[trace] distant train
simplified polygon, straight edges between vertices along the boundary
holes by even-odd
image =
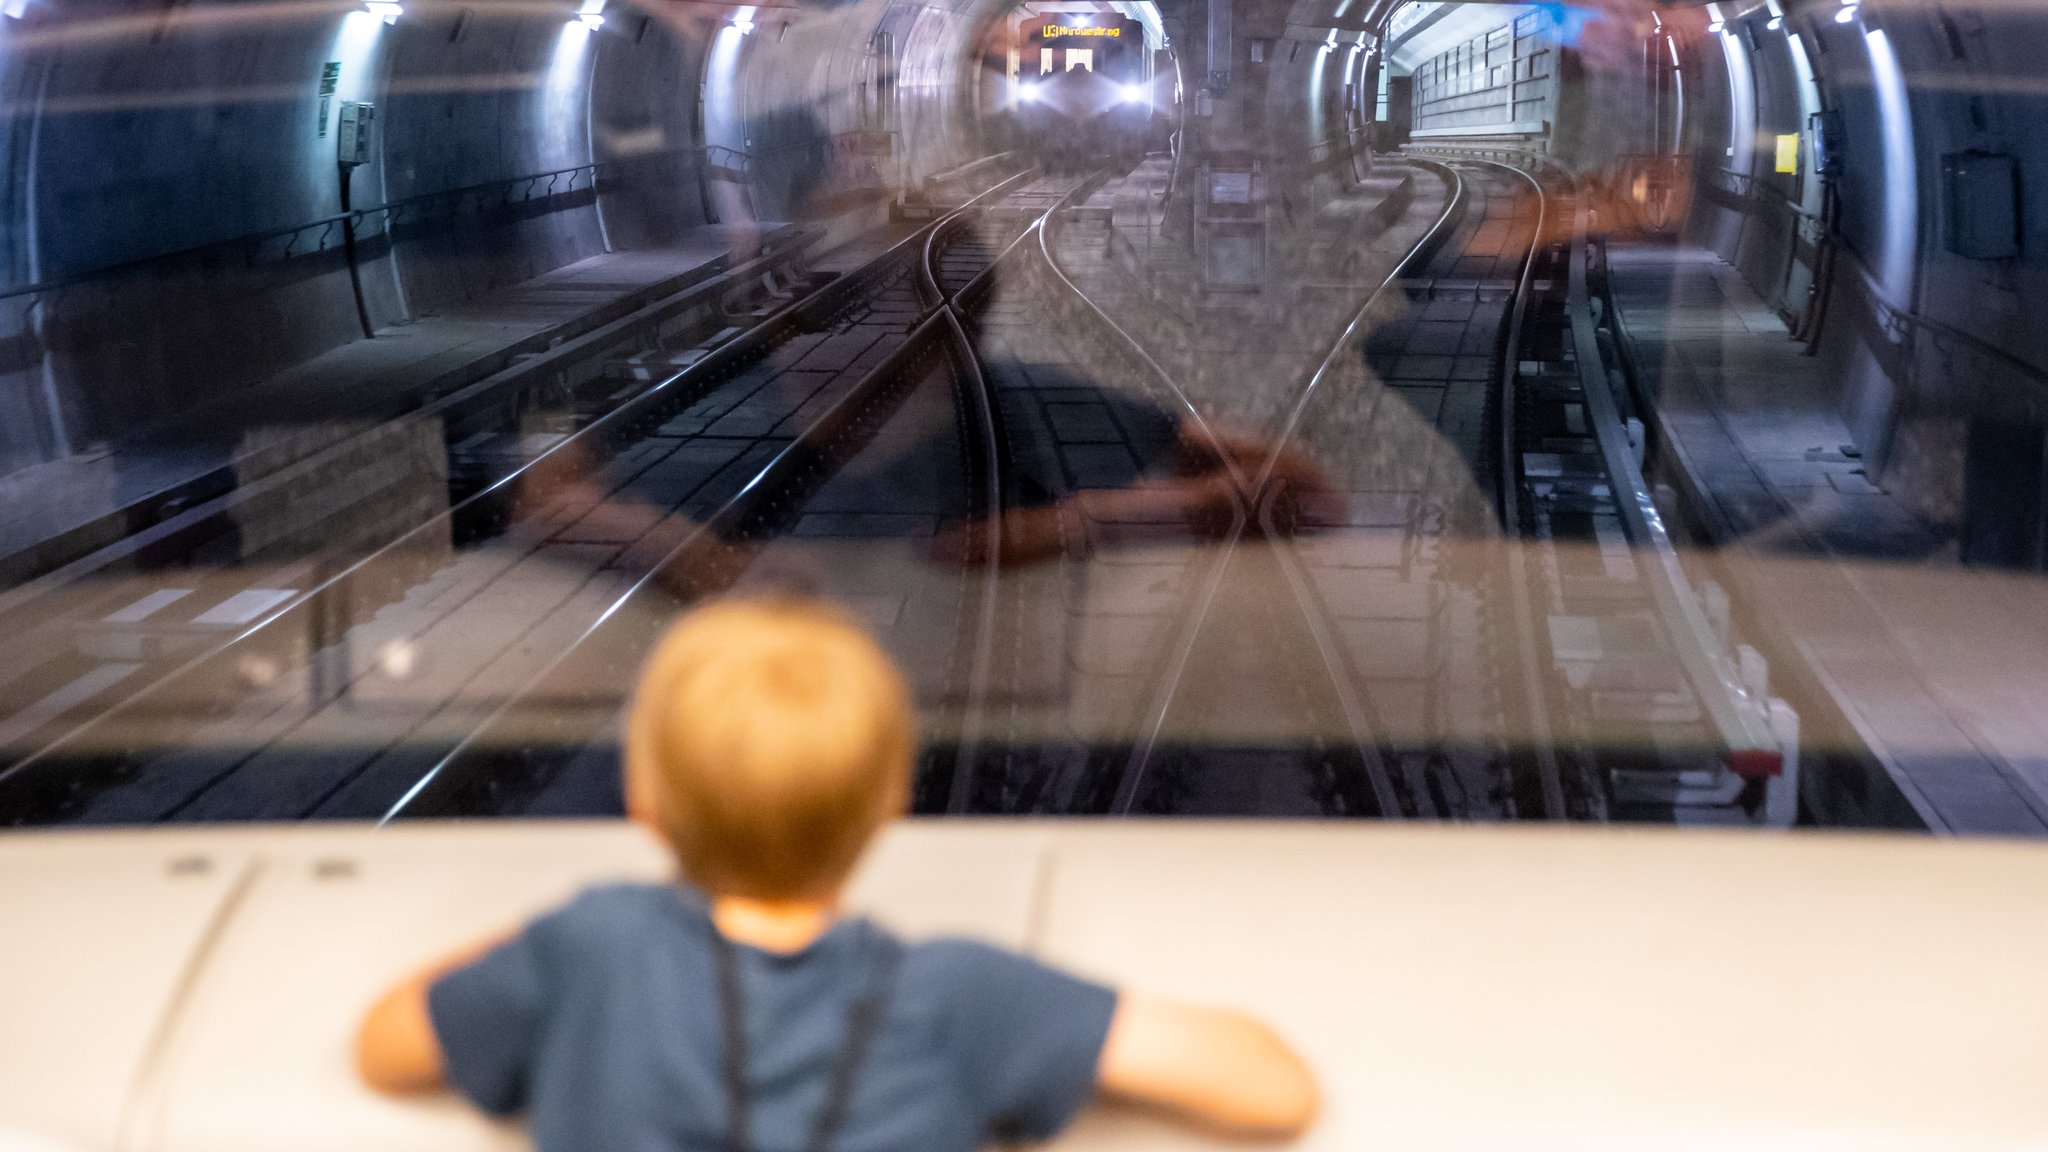
[[[1019,64],[1015,115],[1026,146],[1049,171],[1084,171],[1115,160],[1133,165],[1142,155],[1154,121],[1153,90],[1143,27],[1138,21],[1109,15],[1051,13],[1018,22],[1015,45]]]

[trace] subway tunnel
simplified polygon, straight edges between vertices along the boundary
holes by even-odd
[[[1308,0],[857,0],[740,6],[682,0],[9,0],[0,23],[5,288],[0,290],[0,606],[20,657],[0,679],[0,820],[14,824],[615,813],[618,717],[650,637],[687,606],[736,590],[815,593],[869,624],[906,666],[925,724],[914,809],[923,813],[1347,817],[1901,827],[1997,836],[2048,832],[2048,738],[2031,717],[2048,681],[2040,576],[2048,557],[2037,197],[2038,14],[2026,6],[1811,2],[1589,5]]]

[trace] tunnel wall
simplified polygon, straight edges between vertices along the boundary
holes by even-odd
[[[336,225],[251,241],[343,210],[335,153],[341,100],[367,100],[378,108],[370,160],[351,174],[352,208],[412,201],[406,214],[362,220],[356,228],[366,312],[379,328],[452,309],[500,287],[606,250],[596,182],[588,170],[528,181],[519,178],[587,166],[595,155],[632,161],[606,171],[602,196],[621,205],[620,244],[661,245],[703,219],[693,135],[697,51],[688,26],[619,13],[595,33],[569,20],[573,5],[415,3],[388,27],[355,4],[194,2],[170,9],[142,0],[85,2],[6,29],[0,77],[8,102],[5,228],[10,278],[15,285],[85,277],[55,292],[0,302],[0,338],[12,352],[0,365],[0,471],[79,449],[258,381],[362,335]],[[323,64],[341,64],[322,117]]]
[[[732,41],[729,67],[714,63],[706,79],[711,118],[723,123],[733,145],[751,154],[744,210],[759,219],[835,217],[842,226],[877,219],[882,206],[901,189],[917,187],[930,175],[964,164],[996,146],[993,133],[981,129],[974,89],[980,81],[981,45],[1008,4],[968,3],[951,8],[871,0],[829,8],[785,10],[761,9],[751,33],[721,32]]]
[[[642,249],[674,244],[688,229],[712,222],[703,188],[707,166],[698,128],[698,87],[716,21],[672,4],[620,11],[607,22],[605,34],[597,37],[590,114],[592,155],[610,174],[599,183],[606,232],[615,249]]]
[[[337,225],[306,226],[343,212],[335,149],[341,101],[371,101],[379,114],[370,159],[350,175],[351,208],[414,202],[405,216],[358,223],[363,311],[378,328],[446,311],[509,284],[605,250],[669,245],[698,224],[825,216],[874,220],[897,189],[983,154],[972,91],[974,44],[1007,3],[974,0],[949,8],[871,0],[833,6],[763,9],[616,1],[595,32],[573,21],[574,0],[485,3],[413,0],[393,25],[341,0],[85,0],[0,26],[0,94],[9,107],[0,195],[0,249],[13,287],[78,279],[57,290],[0,301],[0,472],[76,452],[259,381],[363,335]]]
[[[1828,267],[1816,346],[1822,377],[1838,384],[1840,409],[1875,479],[1908,501],[1931,525],[1957,531],[1966,558],[2038,568],[2048,555],[2040,488],[2048,335],[2027,304],[2040,299],[2048,198],[2026,194],[2048,177],[2048,153],[2026,140],[2045,110],[2037,63],[2048,44],[2048,21],[2023,8],[1863,8],[1840,22],[1835,4],[1789,11],[1784,29],[1770,30],[1768,9],[1734,21],[1720,38],[1698,27],[1687,59],[1698,84],[1693,122],[1697,195],[1688,238],[1713,247],[1797,327],[1805,317],[1815,266]],[[1836,118],[1839,165],[1829,201],[1817,172],[1808,114],[1822,110]],[[1976,214],[2016,215],[2018,225],[1974,251],[1954,237]],[[1992,164],[1999,177],[1958,191],[1947,170],[1960,159]],[[1799,171],[1776,173],[1773,154],[1779,135],[1797,136]],[[1746,136],[1750,146],[1738,157],[1726,153]]]

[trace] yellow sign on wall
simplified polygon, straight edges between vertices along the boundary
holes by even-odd
[[[1799,136],[1795,134],[1776,135],[1775,172],[1782,174],[1795,174],[1798,170],[1798,152]]]

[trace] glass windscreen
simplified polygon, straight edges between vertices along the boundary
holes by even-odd
[[[919,814],[1821,825],[2005,836],[2048,832],[2047,638],[2048,462],[2036,269],[2033,11],[1821,0],[1660,4],[1072,0],[727,4],[651,1],[100,4],[9,0],[0,19],[7,197],[0,206],[0,824],[616,815],[622,715],[653,641],[690,606],[735,594],[821,597],[870,629],[905,671],[922,725],[912,808]]]

